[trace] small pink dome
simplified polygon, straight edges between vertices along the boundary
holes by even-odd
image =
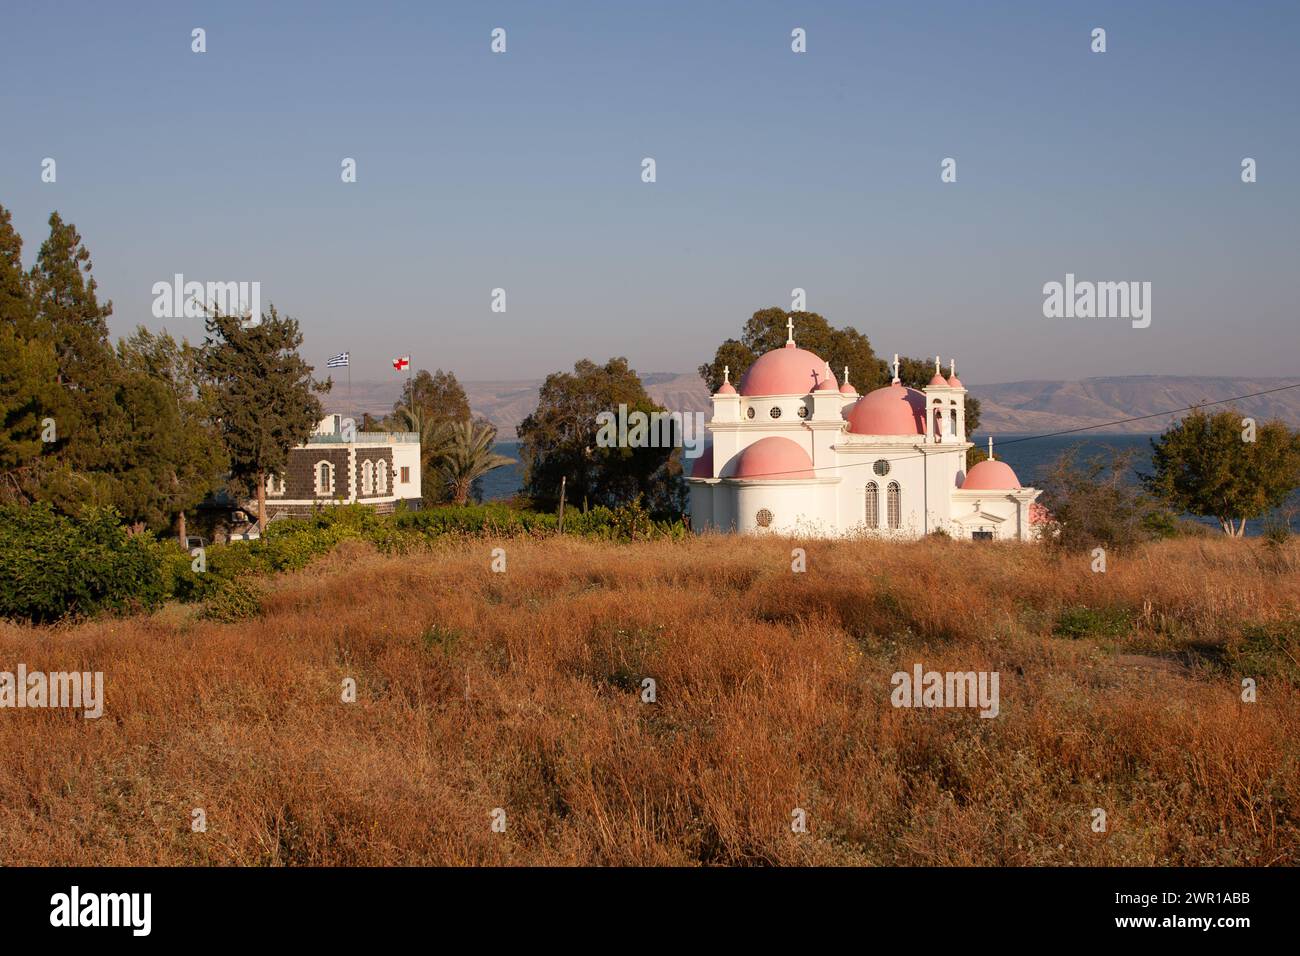
[[[748,396],[795,394],[807,394],[813,390],[824,376],[825,361],[811,352],[789,345],[782,348],[772,350],[759,357],[750,367],[742,378],[739,389],[741,395]]]
[[[964,387],[960,380],[954,374],[948,378],[946,383],[948,387],[957,388],[964,388]]]
[[[929,387],[948,387],[948,382],[944,379],[942,375],[936,372],[929,383]]]
[[[818,384],[814,391],[837,391],[837,385],[833,377],[824,380]]]
[[[895,383],[888,386],[873,390],[855,404],[848,415],[849,431],[856,434],[881,435],[924,435],[925,398],[922,393]]]
[[[842,395],[857,395],[856,388],[847,382],[838,389]]]
[[[1016,475],[1009,465],[999,460],[987,459],[979,462],[968,471],[961,486],[963,490],[1019,490],[1021,486]]]
[[[788,438],[775,436],[762,439],[746,447],[737,457],[731,478],[810,479],[815,477],[810,457],[804,449]]]
[[[713,447],[710,443],[694,461],[691,467],[690,474],[691,478],[713,478]]]
[[[725,395],[732,395],[737,394],[736,389],[728,382],[724,382],[719,388],[716,394]]]

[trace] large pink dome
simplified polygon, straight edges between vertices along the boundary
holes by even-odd
[[[849,431],[856,434],[875,435],[924,435],[925,397],[921,392],[895,383],[888,386],[871,391],[855,404],[848,415]]]
[[[1021,486],[1016,475],[1009,465],[1001,461],[990,459],[986,459],[979,462],[968,471],[961,486],[962,490],[1019,490]]]
[[[736,478],[799,479],[810,479],[815,477],[811,459],[805,450],[789,438],[774,436],[761,439],[743,449],[737,457],[732,477]]]
[[[814,353],[791,345],[772,350],[759,357],[743,376],[739,388],[741,396],[785,395],[790,394],[800,395],[812,392],[826,377],[826,362]]]

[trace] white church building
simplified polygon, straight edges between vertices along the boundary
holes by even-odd
[[[968,442],[965,423],[965,389],[955,373],[955,361],[945,379],[938,362],[931,382],[921,391],[901,385],[895,355],[893,383],[860,396],[847,380],[838,384],[825,360],[795,345],[791,319],[787,344],[758,358],[735,388],[726,369],[724,383],[712,397],[713,414],[706,426],[713,441],[695,461],[688,480],[692,528],[745,532],[765,531],[818,538],[859,534],[913,539],[940,530],[957,539],[1032,541],[1043,509],[1034,503],[1041,491],[1023,487],[1009,465],[991,458],[966,469]]]

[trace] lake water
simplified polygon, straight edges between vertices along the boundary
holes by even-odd
[[[1001,434],[995,437],[995,456],[1010,465],[1024,484],[1031,486],[1048,471],[1053,463],[1063,452],[1076,447],[1080,450],[1076,460],[1081,462],[1096,454],[1111,456],[1131,452],[1134,458],[1126,476],[1133,483],[1137,483],[1136,471],[1150,471],[1151,464],[1150,435],[1120,435],[1086,434],[1043,437],[1031,435]],[[522,464],[498,468],[482,479],[483,500],[501,500],[510,498],[521,489],[523,481]],[[493,449],[496,453],[519,460],[518,441],[503,441],[496,444]],[[1247,537],[1261,534],[1263,520],[1255,518],[1247,523]],[[972,439],[979,448],[986,448],[988,437],[978,434]],[[1218,523],[1212,519],[1196,519],[1201,522],[1218,531]],[[1300,506],[1300,490],[1291,497],[1291,504]]]

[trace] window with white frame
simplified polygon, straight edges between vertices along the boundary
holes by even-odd
[[[879,494],[878,485],[874,481],[867,484],[865,490],[865,510],[864,514],[866,527],[870,529],[875,529],[879,527]]]
[[[272,474],[267,476],[266,483],[266,493],[271,496],[282,496],[285,492],[285,485],[283,477]]]
[[[887,512],[888,528],[897,529],[901,527],[901,489],[899,483],[891,480],[887,488]]]
[[[319,461],[315,468],[315,495],[320,496],[332,496],[334,487],[334,467],[329,461]]]
[[[370,460],[365,460],[362,465],[361,470],[361,495],[371,495],[374,491],[374,463]]]
[[[376,490],[379,495],[386,495],[388,492],[389,463],[381,459],[376,465]]]

